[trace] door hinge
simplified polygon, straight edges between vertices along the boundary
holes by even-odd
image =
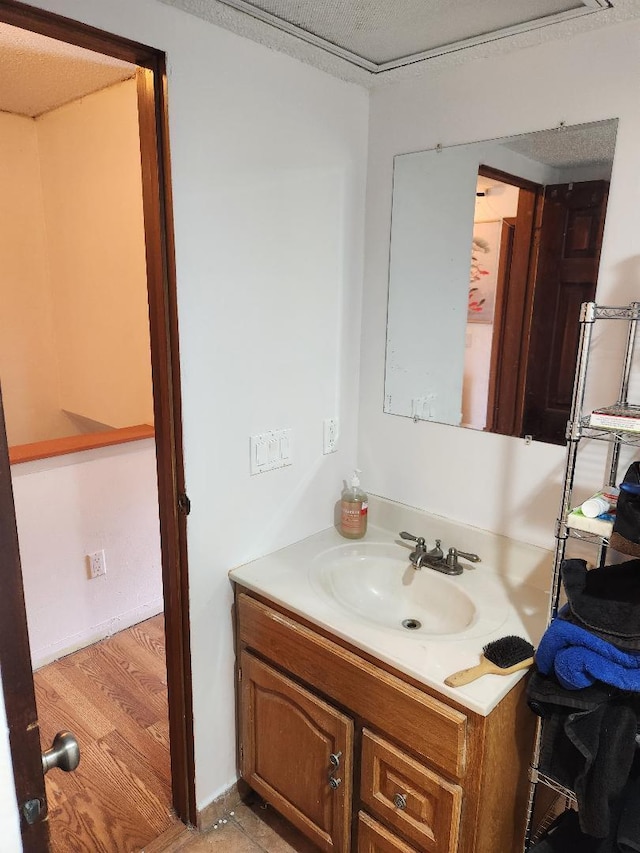
[[[239,666],[237,676],[238,682],[241,682],[242,680],[242,670]]]
[[[239,753],[241,762],[243,762],[244,758],[244,748],[242,744],[240,744],[239,749]]]
[[[22,807],[22,813],[25,820],[28,825],[33,825],[41,819],[44,811],[44,805],[42,800],[38,799],[32,799],[25,802]]]
[[[178,508],[186,517],[190,514],[191,508],[191,503],[186,493],[179,493],[177,502]]]

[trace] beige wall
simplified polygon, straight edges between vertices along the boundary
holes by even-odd
[[[60,404],[63,409],[113,427],[152,422],[152,403],[144,233],[142,205],[136,83],[134,78],[62,107],[37,119],[49,265],[60,374]]]
[[[33,120],[0,112],[0,341],[0,375],[9,443],[14,445],[67,435],[75,431],[60,410],[58,399],[58,383],[50,298],[48,287],[43,206],[40,180],[36,126]],[[29,321],[25,323],[18,319],[27,317]]]
[[[153,421],[144,234],[142,204],[136,82],[131,79],[34,119],[0,113],[0,306],[0,373],[10,446],[92,431],[95,422],[116,428]]]

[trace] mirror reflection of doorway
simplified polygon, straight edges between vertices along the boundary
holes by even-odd
[[[508,435],[525,436],[551,443],[564,444],[577,354],[577,335],[580,304],[595,298],[609,181],[603,179],[542,186],[485,166],[479,168],[471,260],[469,306],[463,390],[463,420],[468,426]]]

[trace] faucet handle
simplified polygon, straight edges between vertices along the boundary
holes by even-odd
[[[405,531],[399,533],[400,538],[407,540],[413,541],[417,543],[419,548],[425,547],[425,539],[422,537],[417,537]]]
[[[481,558],[477,554],[465,552],[458,550],[457,555],[473,563],[480,562]]]
[[[446,559],[446,564],[452,569],[459,570],[461,573],[463,569],[458,561],[458,557],[461,557],[473,563],[480,561],[480,557],[476,554],[469,553],[460,551],[453,547],[450,547]]]

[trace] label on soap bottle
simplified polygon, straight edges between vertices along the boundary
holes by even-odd
[[[368,502],[346,501],[341,501],[341,525],[344,532],[358,534],[362,532],[363,528],[363,523],[366,518],[368,510]]]

